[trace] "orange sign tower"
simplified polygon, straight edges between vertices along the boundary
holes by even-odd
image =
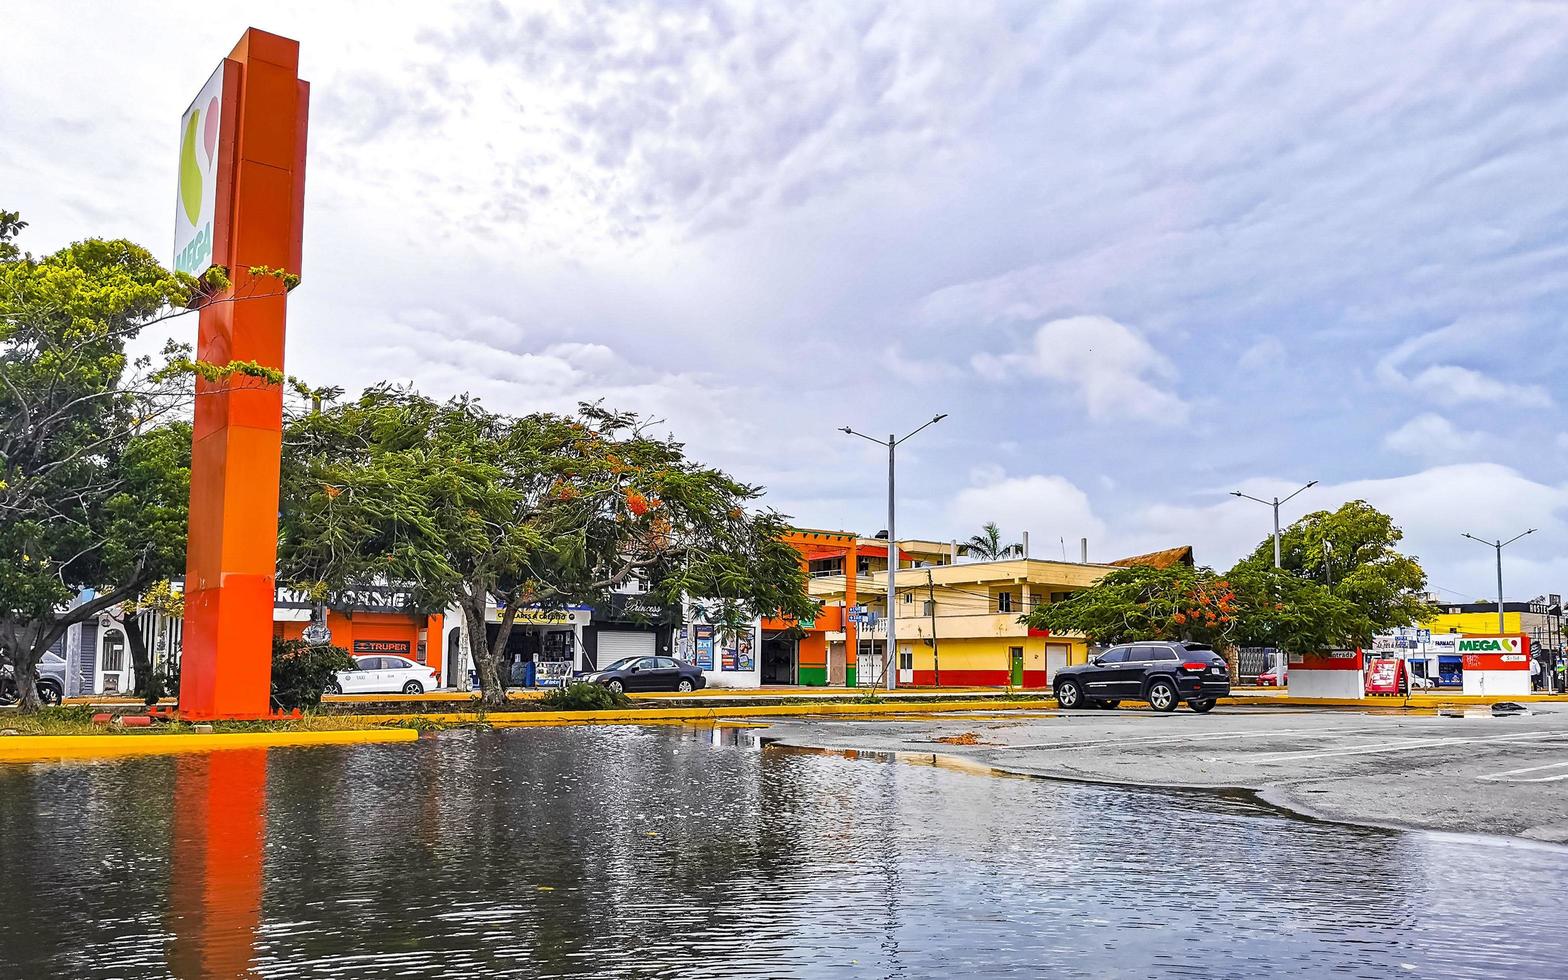
[[[231,284],[201,300],[197,359],[218,366],[241,360],[283,370],[287,290],[277,272],[300,274],[306,137],[309,86],[298,77],[298,42],[254,29],[248,30],[187,111],[182,127],[180,189],[176,206],[176,268],[199,275],[214,265],[225,268]],[[282,422],[282,388],[239,375],[230,380],[196,380],[180,707],[185,719],[256,718],[268,715]]]

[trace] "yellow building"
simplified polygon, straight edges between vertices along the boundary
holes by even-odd
[[[935,542],[900,541],[896,627],[899,682],[921,686],[1012,686],[1022,688],[1047,688],[1057,668],[1087,660],[1088,648],[1082,635],[1051,635],[1027,628],[1019,618],[1043,603],[1059,601],[1091,585],[1120,565],[1191,563],[1191,548],[1180,548],[1106,564],[1021,559],[953,563],[951,546]],[[866,568],[856,577],[857,602],[876,615],[876,625],[859,631],[855,662],[856,674],[863,683],[880,674],[886,634],[887,571],[883,566]],[[843,599],[842,587],[829,575],[813,576],[812,593],[830,605]],[[843,643],[844,633],[828,638]]]

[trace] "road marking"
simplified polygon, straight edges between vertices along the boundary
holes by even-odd
[[[1249,760],[1261,764],[1302,761],[1321,758],[1329,758],[1403,751],[1408,749],[1447,746],[1471,743],[1514,742],[1523,739],[1551,739],[1568,738],[1568,732],[1560,733],[1524,732],[1493,736],[1448,737],[1408,740],[1397,743],[1365,747],[1357,747],[1319,751],[1310,749],[1268,754]]]
[[[1111,738],[1062,742],[1008,744],[1000,747],[1011,749],[1048,749],[1089,748],[1108,745],[1154,744],[1193,741],[1208,741],[1257,737],[1301,735],[1312,737],[1344,736],[1381,733],[1386,729],[1342,729],[1328,730],[1316,728],[1288,730],[1248,730],[1236,732],[1173,734],[1135,738]]]
[[[1508,778],[1527,773],[1540,772],[1544,770],[1568,768],[1568,762],[1558,762],[1544,765],[1524,768],[1476,777],[1480,780],[1525,783],[1557,781],[1568,779],[1568,773],[1520,779]]]

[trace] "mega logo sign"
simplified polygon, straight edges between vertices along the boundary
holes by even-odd
[[[220,140],[224,67],[221,63],[182,117],[175,227],[175,270],[199,276],[213,265],[214,224],[216,211],[217,179],[222,154]]]
[[[1522,641],[1520,637],[1473,637],[1458,639],[1457,650],[1460,654],[1478,654],[1483,653],[1506,654],[1517,654],[1522,652]]]

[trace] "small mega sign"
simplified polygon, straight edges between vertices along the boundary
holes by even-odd
[[[221,136],[224,64],[220,64],[182,117],[175,227],[175,270],[193,275],[202,275],[213,265],[219,165],[223,154]]]
[[[1464,670],[1527,670],[1529,666],[1529,649],[1528,638],[1522,635],[1505,636],[1465,636],[1459,638],[1456,645],[1457,651],[1463,658]]]

